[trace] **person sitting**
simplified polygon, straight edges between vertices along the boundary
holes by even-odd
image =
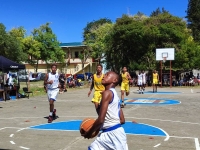
[[[194,78],[190,78],[189,82],[189,86],[194,86],[195,84],[194,80],[192,79]]]

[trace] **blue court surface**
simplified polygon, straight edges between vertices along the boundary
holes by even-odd
[[[164,94],[168,95],[173,94],[180,94],[182,92],[168,92],[160,91],[153,93],[153,91],[144,91],[144,94]]]
[[[166,136],[165,132],[161,129],[150,125],[138,123],[131,122],[127,122],[123,125],[122,126],[127,134],[139,135],[154,136]],[[78,131],[79,133],[79,128],[82,121],[80,120],[73,120],[71,121],[57,122],[49,124],[44,124],[35,126],[31,126],[30,129],[43,130],[54,130],[71,131]]]
[[[158,98],[132,98],[128,99],[125,99],[125,104],[132,105],[141,105],[156,106],[171,105],[180,104],[181,102],[177,100],[170,99]]]

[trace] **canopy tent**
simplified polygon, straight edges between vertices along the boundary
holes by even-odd
[[[20,69],[25,69],[25,65],[21,64],[19,64],[2,56],[0,56],[0,70],[6,71],[5,70]]]

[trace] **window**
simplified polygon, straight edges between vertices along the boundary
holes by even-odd
[[[79,58],[79,52],[77,51],[75,51],[75,58]]]

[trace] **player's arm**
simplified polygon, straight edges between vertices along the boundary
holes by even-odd
[[[89,97],[94,87],[94,75],[92,78],[92,83],[90,87],[90,91],[88,93],[88,97]]]
[[[104,122],[108,107],[109,103],[112,98],[112,92],[108,90],[106,92],[105,90],[102,94],[102,98],[100,110],[99,115],[97,119],[94,123],[90,130],[82,136],[84,136],[86,138],[90,138],[93,132],[94,132],[100,129],[102,126]]]
[[[46,74],[44,80],[44,86],[48,85],[46,84],[50,84],[52,83],[48,82],[48,74]]]
[[[120,109],[120,123],[123,124],[125,123],[125,120],[123,112],[121,108]]]
[[[127,73],[127,76],[128,80],[131,80],[131,77],[129,73]]]

